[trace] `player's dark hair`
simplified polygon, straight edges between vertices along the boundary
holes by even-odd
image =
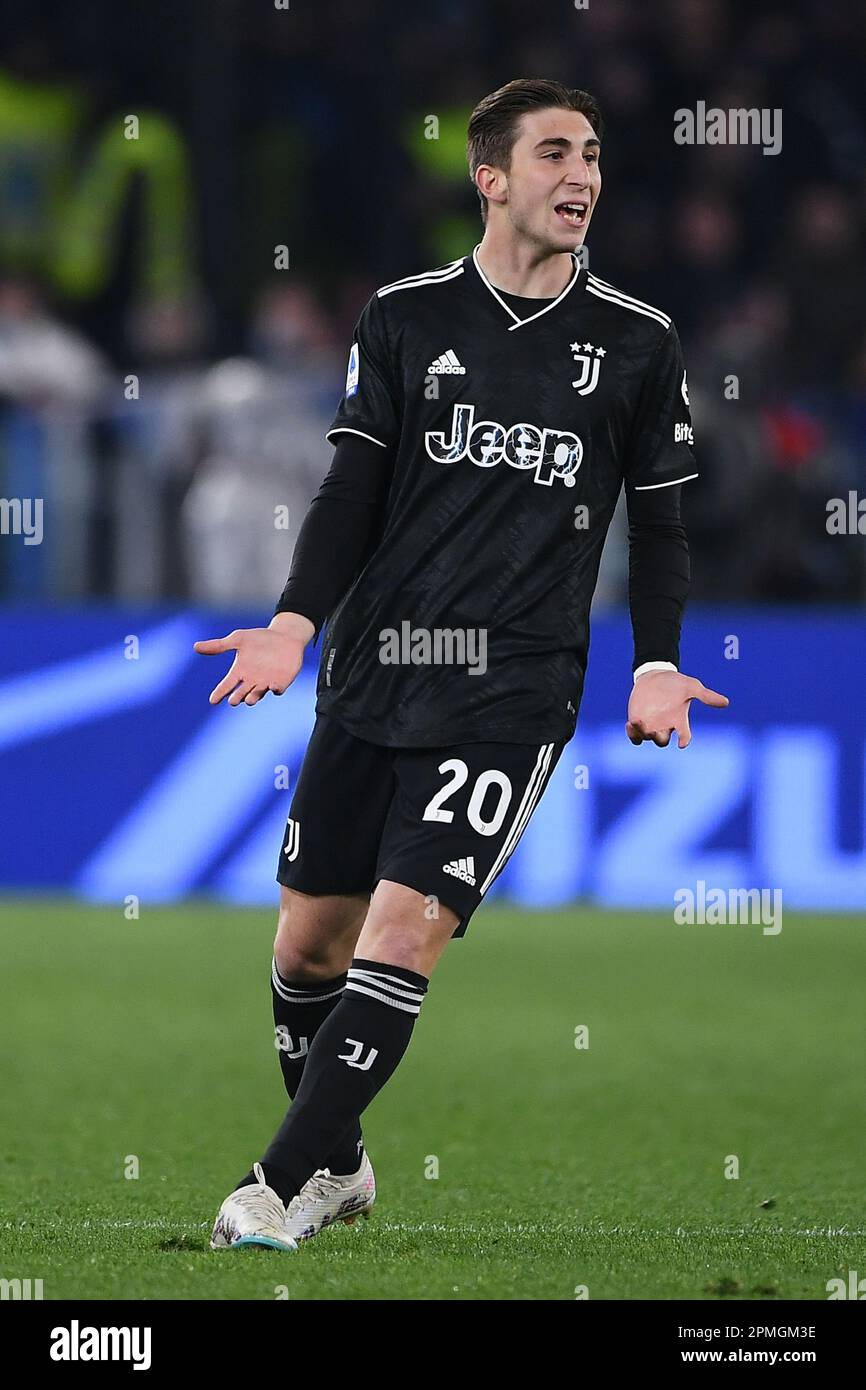
[[[551,108],[560,108],[579,112],[585,116],[601,141],[603,134],[603,120],[598,102],[592,95],[580,89],[570,89],[558,82],[545,79],[515,79],[483,98],[472,112],[468,127],[467,155],[470,175],[473,181],[478,167],[487,164],[508,171],[519,120],[527,112]],[[487,221],[487,199],[478,191],[483,222]]]

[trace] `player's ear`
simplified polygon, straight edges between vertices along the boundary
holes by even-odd
[[[475,182],[479,191],[489,203],[502,203],[506,202],[507,186],[507,179],[503,170],[490,165],[480,165],[475,174]]]

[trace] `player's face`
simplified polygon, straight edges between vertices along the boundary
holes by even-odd
[[[553,108],[530,113],[521,118],[506,179],[507,198],[505,209],[516,231],[552,252],[573,250],[582,245],[602,186],[599,164],[600,144],[591,124],[582,113]]]

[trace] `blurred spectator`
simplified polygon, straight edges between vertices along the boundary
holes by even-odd
[[[788,208],[790,235],[780,251],[779,275],[789,294],[791,321],[786,353],[792,385],[800,386],[812,382],[839,383],[858,349],[866,319],[866,249],[862,230],[857,224],[853,203],[843,190],[826,184],[805,183],[792,194]]]
[[[309,287],[294,283],[265,291],[254,314],[252,340],[255,359],[235,358],[218,364],[203,376],[196,406],[198,457],[190,459],[190,480],[182,510],[183,532],[180,548],[186,562],[188,593],[198,600],[215,602],[274,601],[285,581],[299,526],[325,471],[330,448],[323,438],[334,412],[339,390],[339,361],[328,322]]]
[[[0,279],[0,395],[35,408],[62,404],[94,407],[106,380],[106,365],[101,355],[78,333],[51,315],[34,282],[16,277]]]
[[[0,492],[5,496],[41,497],[47,517],[45,543],[28,552],[4,550],[0,584],[7,593],[16,595],[53,594],[69,597],[88,593],[95,551],[92,523],[100,505],[94,470],[95,452],[93,420],[108,380],[107,366],[99,353],[78,333],[53,317],[35,282],[18,277],[0,279]]]

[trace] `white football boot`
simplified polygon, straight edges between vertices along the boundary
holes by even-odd
[[[297,1250],[297,1243],[288,1233],[286,1225],[286,1206],[276,1192],[266,1184],[261,1164],[257,1163],[252,1167],[258,1182],[238,1188],[225,1199],[217,1216],[210,1243],[212,1250],[242,1247],[252,1245],[290,1251]]]
[[[366,1151],[357,1172],[347,1176],[334,1176],[327,1168],[316,1171],[299,1193],[289,1204],[286,1213],[285,1230],[289,1238],[297,1243],[309,1239],[334,1222],[353,1223],[359,1215],[368,1218],[376,1197],[375,1176]]]

